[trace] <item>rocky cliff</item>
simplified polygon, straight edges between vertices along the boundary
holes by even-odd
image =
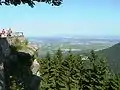
[[[5,79],[4,66],[5,61],[7,61],[7,59],[6,58],[10,56],[10,50],[8,40],[7,42],[6,38],[0,38],[0,90],[5,90]]]
[[[0,90],[11,90],[11,87],[9,86],[12,86],[11,81],[15,80],[17,84],[23,83],[24,84],[20,87],[23,87],[24,85],[24,90],[39,90],[40,77],[33,74],[32,71],[33,70],[35,69],[32,69],[31,71],[31,66],[35,66],[33,65],[32,65],[34,61],[35,57],[34,58],[36,51],[37,53],[38,47],[34,47],[31,45],[29,45],[29,43],[26,39],[25,37],[10,37],[8,38],[0,38]],[[20,88],[19,90],[21,90]]]

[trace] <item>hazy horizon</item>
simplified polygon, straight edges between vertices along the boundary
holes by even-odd
[[[120,36],[87,36],[89,35],[85,36],[74,36],[70,35],[72,36],[61,35],[59,36],[25,36],[28,38],[37,38],[37,39],[41,38],[45,39],[43,38],[54,38],[58,39],[61,38],[59,39],[64,38],[74,38],[78,39],[76,38],[81,39],[120,39]]]

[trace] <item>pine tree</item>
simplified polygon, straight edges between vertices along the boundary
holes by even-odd
[[[62,77],[61,64],[61,63],[63,59],[61,58],[63,58],[62,53],[60,49],[58,49],[58,51],[53,55],[55,56],[52,56],[48,53],[45,59],[41,61],[41,68],[42,66],[41,71],[43,79],[42,86],[41,85],[42,90],[61,90],[61,88],[64,88],[63,81],[61,75]]]
[[[70,50],[64,60],[62,64],[62,70],[64,73],[62,75],[65,85],[68,90],[73,90],[71,89],[75,88],[75,77],[76,73],[75,66],[75,57],[72,53],[71,50]]]
[[[89,57],[89,67],[84,71],[86,71],[84,83],[82,84],[85,84],[85,87],[83,87],[83,90],[87,90],[85,89],[90,90],[105,90],[106,82],[108,79],[109,78],[107,78],[109,74],[108,73],[109,71],[107,67],[106,63],[104,59],[97,56],[94,51],[91,51],[91,53]]]
[[[106,90],[120,90],[120,76],[118,75],[111,74],[111,76],[108,81],[107,84]]]
[[[50,88],[50,79],[51,71],[50,73],[51,65],[51,57],[49,53],[50,52],[48,52],[45,59],[41,59],[40,63],[41,69],[40,67],[40,71],[42,75],[41,75],[43,79],[42,84],[41,86],[42,90],[49,90]]]
[[[60,90],[65,87],[64,84],[63,77],[62,76],[63,74],[62,69],[63,55],[61,50],[59,48],[53,58],[54,67],[55,69],[53,75],[52,73],[54,84],[53,85],[53,89],[56,90]]]
[[[75,62],[74,61],[75,68],[74,68],[76,72],[73,79],[74,79],[74,83],[76,84],[76,88],[79,90],[82,90],[84,84],[82,82],[84,78],[85,71],[84,66],[84,61],[83,61],[81,56],[80,55],[76,55]]]

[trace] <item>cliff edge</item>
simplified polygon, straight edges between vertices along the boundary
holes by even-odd
[[[12,37],[0,38],[0,90],[14,90],[12,89],[11,88],[12,84],[11,83],[12,81],[16,81],[17,84],[23,83],[24,84],[20,87],[23,88],[24,86],[24,90],[39,90],[39,86],[40,82],[41,81],[40,76],[37,76],[38,70],[35,69],[39,69],[39,65],[38,64],[40,63],[35,63],[33,62],[37,62],[35,57],[37,52],[39,48],[36,45],[36,47],[29,44],[28,40],[23,36],[16,36]],[[37,64],[38,66],[37,68],[33,66],[37,66],[32,64]],[[36,70],[36,74],[35,72]]]

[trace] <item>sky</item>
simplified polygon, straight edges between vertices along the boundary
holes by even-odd
[[[14,6],[4,6],[6,5],[0,6],[0,29],[6,28],[12,28],[14,32],[15,31],[22,31],[25,35],[26,36],[30,37],[33,36],[40,36],[38,37],[47,36],[93,36],[120,36],[120,0],[63,0],[63,4],[61,6],[57,7],[53,6],[43,3],[36,3],[35,7],[33,8],[32,8],[27,5],[21,5],[16,7]]]

